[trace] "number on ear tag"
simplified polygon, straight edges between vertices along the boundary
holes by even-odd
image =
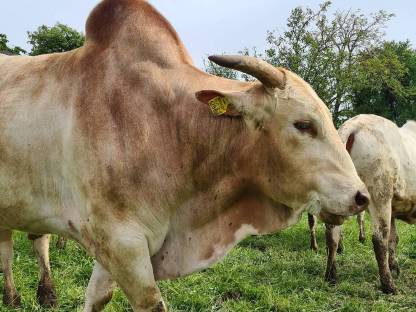
[[[209,101],[208,104],[210,108],[214,115],[218,116],[224,114],[227,110],[229,103],[228,99],[226,97],[218,96]]]

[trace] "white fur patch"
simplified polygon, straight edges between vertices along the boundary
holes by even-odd
[[[210,258],[198,264],[198,265],[201,268],[199,269],[208,267],[212,264],[215,263],[225,256],[229,250],[233,247],[240,241],[248,236],[253,235],[258,235],[259,231],[250,224],[243,224],[234,234],[235,240],[226,245],[222,245],[216,244],[214,247],[214,252]]]

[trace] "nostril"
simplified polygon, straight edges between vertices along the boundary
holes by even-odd
[[[358,206],[364,206],[368,205],[369,201],[369,198],[365,195],[358,191],[355,197],[355,201]]]

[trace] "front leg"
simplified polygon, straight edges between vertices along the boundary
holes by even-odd
[[[357,222],[359,226],[359,241],[362,243],[366,242],[365,241],[365,220],[364,222],[365,216],[365,211],[363,211],[358,214],[357,215]]]
[[[396,293],[396,287],[390,271],[389,262],[389,252],[388,248],[390,235],[391,213],[391,201],[382,203],[378,202],[370,203],[369,210],[372,221],[372,232],[373,230],[372,240],[375,254],[378,265],[381,285],[383,293]]]
[[[98,310],[93,308],[92,302],[98,301],[90,296],[97,293],[108,294],[109,299],[113,280],[119,285],[125,294],[135,312],[163,312],[167,311],[163,302],[160,291],[155,281],[150,256],[147,238],[143,233],[132,233],[131,229],[127,227],[125,228],[113,229],[106,231],[112,235],[96,250],[97,261],[101,263],[94,268],[94,274],[93,279],[106,281],[103,289],[96,291],[91,291],[94,285],[94,281],[89,283],[87,305],[84,311],[99,311],[104,308],[105,302],[102,300]]]
[[[326,281],[332,284],[336,284],[337,280],[336,263],[336,256],[341,238],[341,226],[337,226],[328,224],[325,224],[326,228],[326,232],[327,256],[327,264],[325,276]]]

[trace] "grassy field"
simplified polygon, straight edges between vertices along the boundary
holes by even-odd
[[[370,239],[363,245],[358,242],[358,232],[355,219],[347,222],[344,232],[344,254],[338,257],[338,268],[340,283],[336,286],[330,286],[323,281],[325,263],[324,226],[320,224],[318,230],[320,249],[317,254],[309,250],[309,235],[305,217],[297,226],[272,236],[252,238],[245,240],[228,255],[224,261],[205,271],[179,280],[161,282],[160,286],[171,311],[346,311],[416,311],[416,228],[399,222],[400,243],[398,252],[402,275],[396,280],[400,293],[395,296],[384,295],[380,292],[376,265]],[[92,260],[72,241],[65,250],[58,250],[51,245],[51,263],[60,303],[58,311],[81,311],[84,298],[84,293],[92,267]],[[47,311],[40,308],[36,302],[37,266],[29,243],[24,234],[19,233],[15,235],[15,263],[14,268],[16,285],[22,296],[23,311]],[[105,311],[131,311],[123,294],[118,290]],[[13,311],[1,306],[0,311]],[[369,234],[369,223],[367,219],[366,228]]]

